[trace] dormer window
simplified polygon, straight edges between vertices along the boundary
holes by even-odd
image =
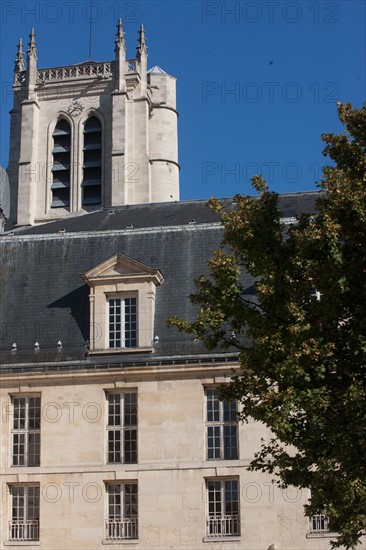
[[[119,353],[148,352],[153,350],[153,343],[156,289],[163,281],[163,276],[160,270],[153,268],[120,254],[116,255],[98,265],[81,276],[90,288],[90,353]]]

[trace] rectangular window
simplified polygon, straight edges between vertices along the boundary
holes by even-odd
[[[9,488],[10,490],[12,509],[9,538],[13,541],[34,541],[39,540],[39,519],[40,495],[39,486],[11,485]]]
[[[216,389],[207,388],[205,392],[206,402],[206,426],[207,460],[233,460],[238,459],[238,433],[237,410],[237,401],[219,401]]]
[[[137,463],[137,392],[133,392],[111,393],[107,394],[108,410],[108,424],[107,428],[108,438],[108,463]]]
[[[310,522],[310,533],[313,534],[321,534],[329,532],[328,521],[328,517],[321,513],[319,513],[312,516],[311,515]]]
[[[208,537],[221,537],[240,536],[239,499],[239,483],[238,479],[213,479],[206,481],[207,498],[208,508],[208,514],[206,526],[206,533]]]
[[[25,396],[25,397],[12,397],[13,413],[12,440],[12,466],[40,466],[40,429],[41,401],[40,397]]]
[[[138,536],[138,507],[137,482],[131,483],[119,483],[107,484],[108,506],[108,516],[106,522],[106,539],[116,540],[121,539],[136,539]]]
[[[109,348],[132,348],[137,347],[137,296],[128,296],[121,298],[109,298]]]

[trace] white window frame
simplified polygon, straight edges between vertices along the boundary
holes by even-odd
[[[138,485],[137,481],[106,482],[107,506],[105,532],[105,538],[107,541],[122,540],[134,540],[138,539]]]
[[[324,514],[319,512],[311,516],[309,522],[309,533],[313,535],[321,535],[326,534],[330,532],[329,527],[329,521],[328,517]]]
[[[207,505],[206,528],[206,536],[208,539],[217,538],[221,539],[225,538],[240,537],[240,485],[238,477],[225,477],[221,478],[210,478],[206,479],[206,493]],[[227,497],[231,493],[234,497],[229,501]]]
[[[136,390],[128,390],[117,392],[107,392],[106,396],[107,406],[107,457],[106,455],[107,464],[136,464],[138,460],[138,395]],[[112,455],[119,456],[119,459],[111,460]]]
[[[237,401],[219,401],[217,397],[217,387],[205,387],[205,424],[206,460],[235,460],[239,459],[239,430],[238,421],[236,416],[238,410]],[[211,398],[212,393],[216,396],[213,401]],[[225,445],[229,440],[230,446]],[[210,406],[215,401],[214,407]],[[235,419],[232,418],[235,414]],[[229,416],[229,418],[224,417]]]
[[[11,401],[13,417],[12,422],[12,434],[11,463],[13,467],[36,467],[40,466],[41,423],[41,397],[38,395],[20,395],[18,396],[11,396]],[[21,409],[21,401],[25,402]],[[33,403],[35,399],[38,403]]]
[[[108,324],[107,332],[108,336],[108,347],[111,349],[119,349],[124,348],[129,349],[138,348],[139,337],[138,292],[127,292],[122,294],[114,294],[106,296],[107,302],[108,314],[107,318]],[[111,314],[111,302],[119,302],[119,314],[118,311],[118,303],[114,305],[114,310]],[[128,311],[129,306],[134,308],[134,312]],[[131,300],[135,301],[132,305],[127,303]]]
[[[9,523],[9,541],[39,541],[40,496],[40,489],[39,484],[29,484],[25,485],[15,484],[11,484],[8,486],[11,499],[11,519]]]

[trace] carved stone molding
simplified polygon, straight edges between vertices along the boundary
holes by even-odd
[[[72,116],[74,117],[79,116],[82,112],[84,108],[80,101],[73,99],[68,108],[68,113]]]

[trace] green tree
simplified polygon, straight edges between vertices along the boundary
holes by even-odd
[[[308,517],[320,511],[329,517],[331,531],[340,533],[332,545],[353,548],[366,530],[366,105],[358,110],[347,104],[338,104],[339,117],[345,127],[344,135],[324,134],[321,138],[326,144],[323,154],[333,161],[324,169],[315,215],[301,215],[295,224],[285,226],[281,221],[278,195],[271,192],[263,178],[253,177],[253,185],[260,197],[235,196],[237,208],[229,213],[221,202],[212,198],[208,204],[221,216],[224,229],[223,243],[209,263],[210,276],[202,276],[196,281],[197,291],[189,299],[199,307],[196,320],[192,322],[171,318],[167,323],[202,340],[208,348],[239,349],[240,370],[228,386],[221,388],[221,398],[239,400],[242,408],[241,420],[256,419],[271,428],[274,438],[264,443],[251,463],[251,469],[277,474],[281,487],[311,488],[311,502],[304,507]],[[254,280],[255,296],[247,296],[243,282],[243,273],[249,273]]]

